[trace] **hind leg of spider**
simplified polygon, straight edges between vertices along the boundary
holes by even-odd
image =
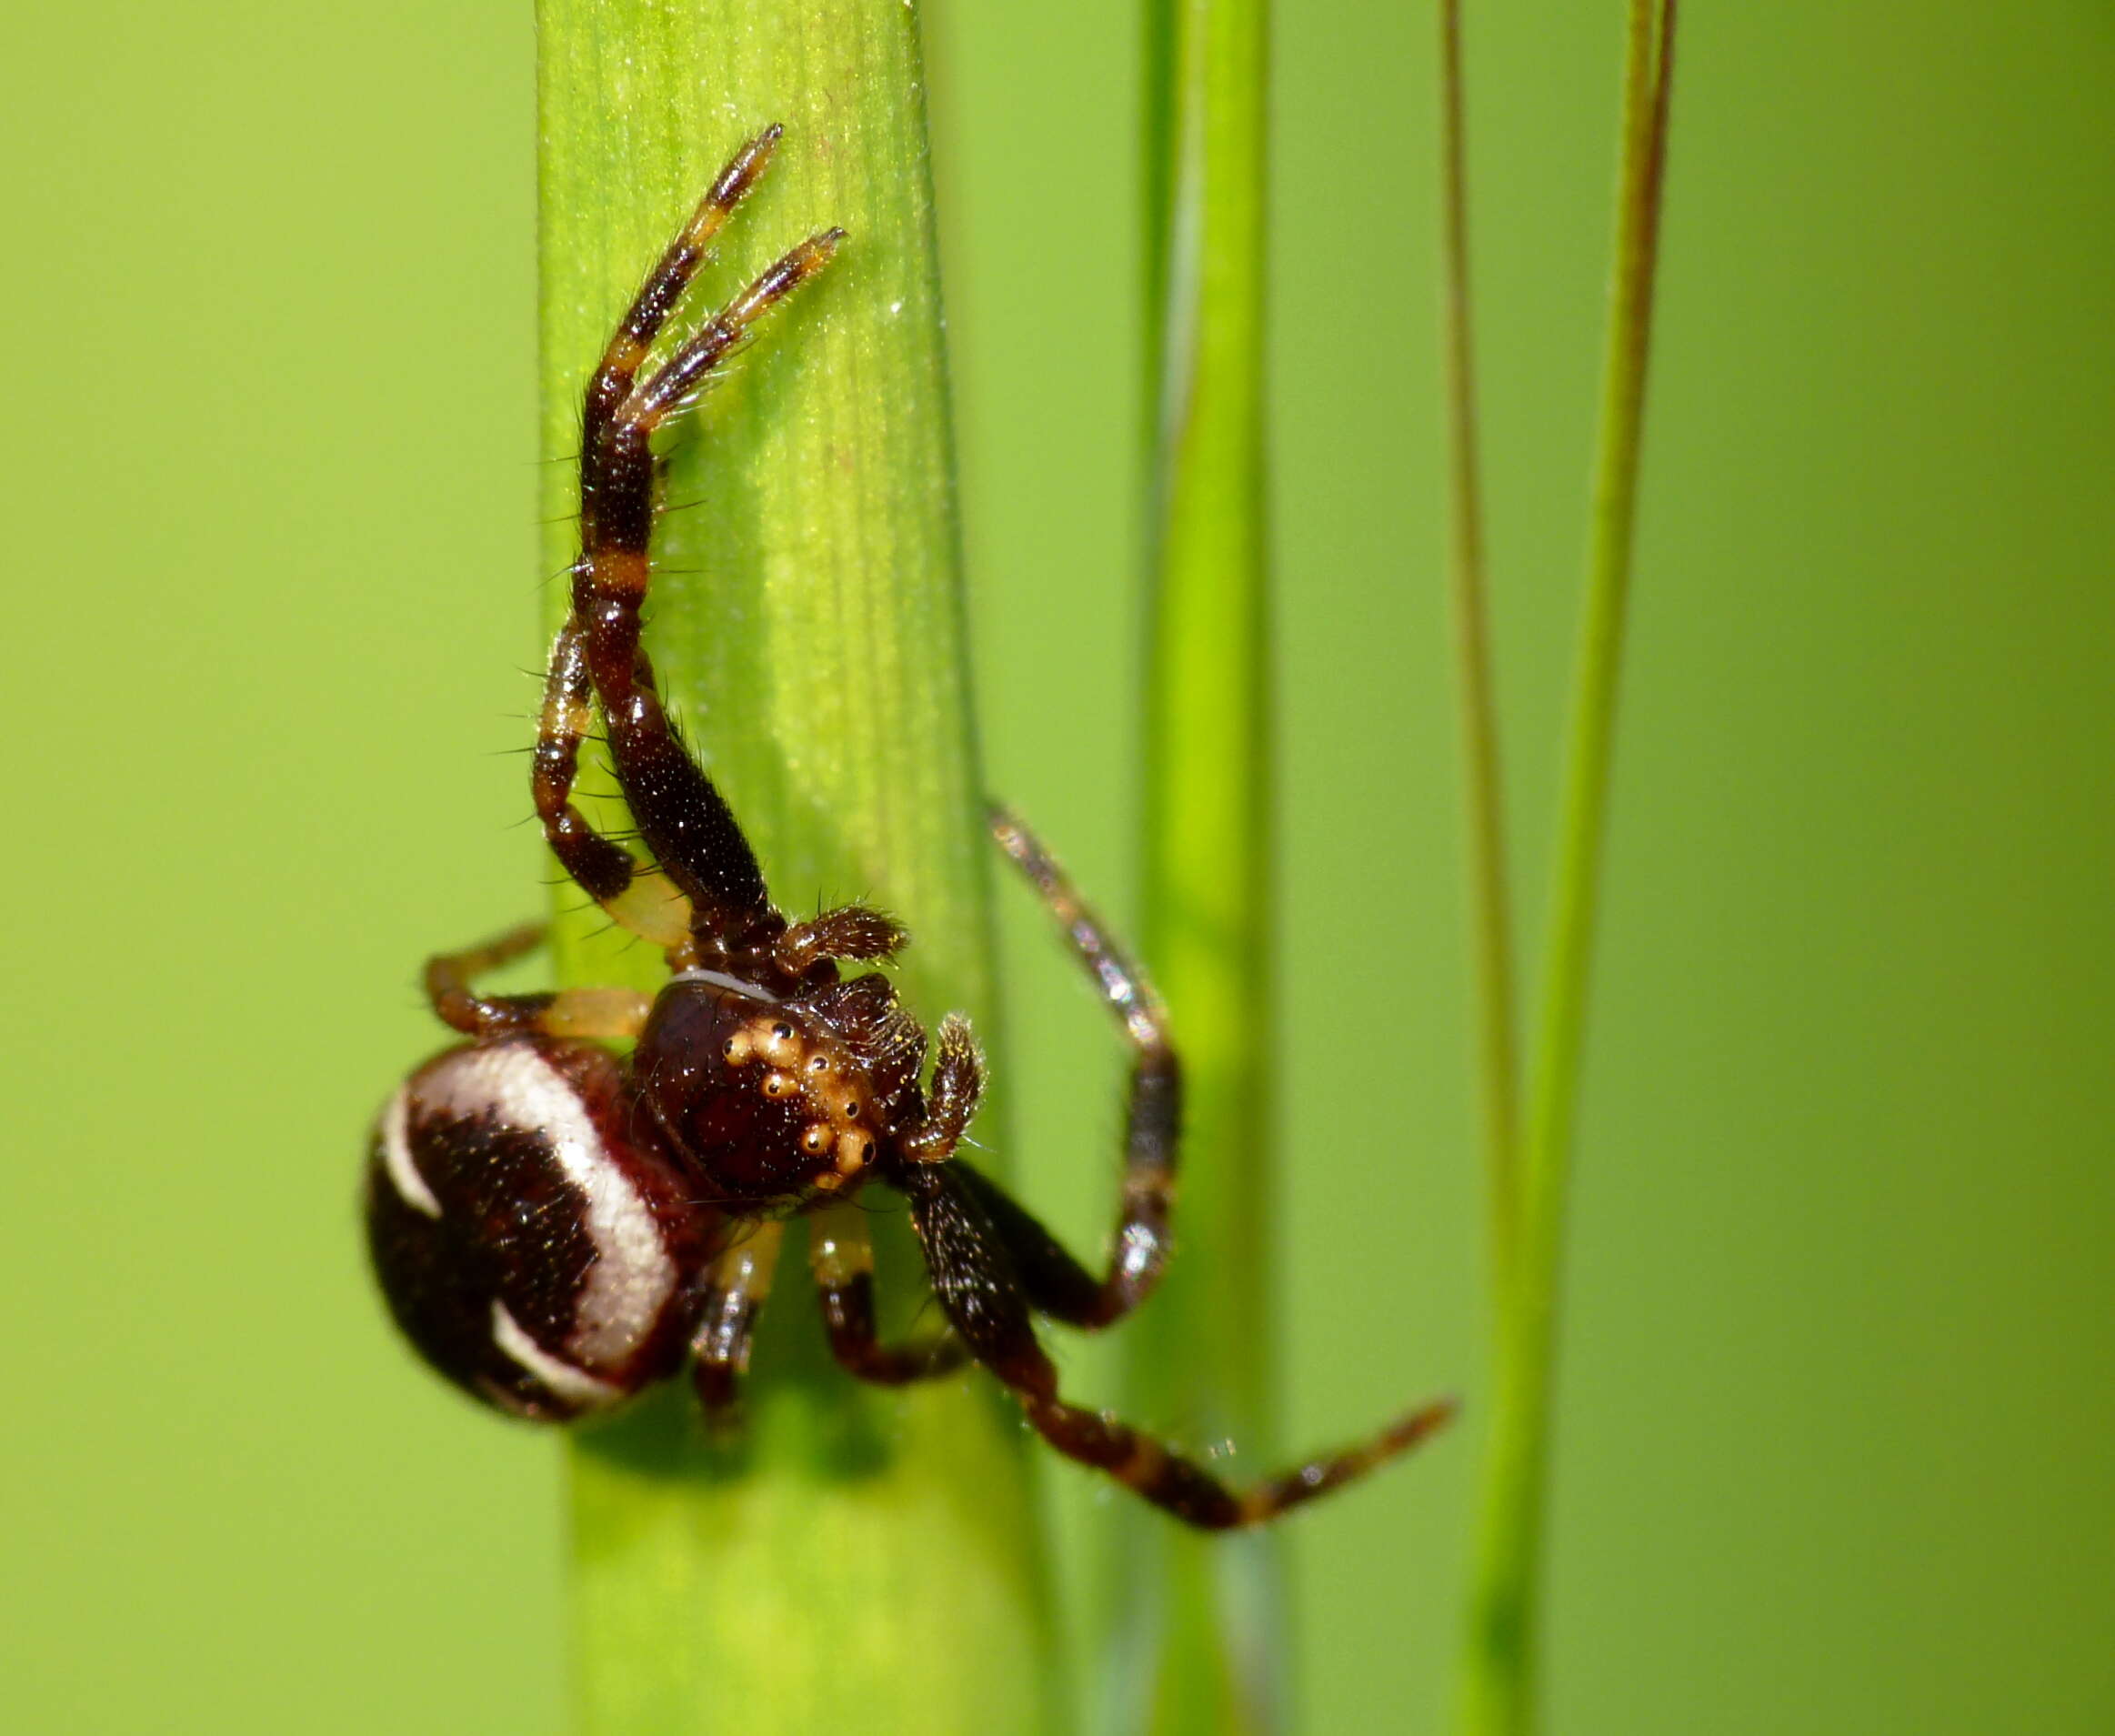
[[[1170,1219],[1176,1183],[1181,1108],[1181,1073],[1162,1002],[1148,978],[1111,936],[1038,839],[1007,809],[994,807],[988,818],[993,836],[1059,924],[1067,942],[1117,1018],[1132,1054],[1125,1135],[1126,1168],[1112,1251],[1106,1273],[1092,1294],[1080,1293],[1068,1280],[1060,1287],[1069,1309],[1043,1307],[1069,1324],[1095,1330],[1121,1320],[1157,1287],[1168,1257]],[[1071,1260],[1035,1225],[1035,1231],[1068,1266]]]
[[[834,1358],[848,1373],[874,1384],[894,1386],[946,1374],[967,1361],[968,1352],[959,1338],[947,1332],[923,1340],[889,1345],[879,1340],[875,1316],[872,1282],[873,1253],[864,1210],[848,1201],[825,1207],[809,1219],[809,1260]]]
[[[655,507],[653,436],[767,312],[826,266],[842,234],[832,230],[812,237],[781,258],[683,344],[660,371],[635,385],[582,454],[583,542],[573,573],[573,614],[583,631],[593,687],[600,701],[613,761],[635,821],[652,856],[696,907],[700,926],[727,947],[766,940],[784,926],[772,910],[759,866],[727,805],[674,731],[639,658],[640,611],[649,583],[648,548]]]
[[[532,794],[547,844],[563,868],[615,921],[664,949],[675,963],[686,964],[692,926],[691,904],[661,876],[644,870],[626,848],[596,831],[572,802],[581,741],[593,727],[592,693],[585,651],[586,635],[576,623],[567,623],[553,645],[531,773]]]
[[[1208,1530],[1239,1529],[1268,1523],[1293,1507],[1339,1488],[1407,1451],[1445,1423],[1454,1410],[1449,1400],[1408,1411],[1363,1441],[1249,1484],[1230,1484],[1155,1438],[1113,1418],[1068,1404],[1058,1394],[1057,1370],[1036,1337],[1026,1287],[980,1190],[965,1185],[961,1164],[906,1165],[895,1179],[911,1200],[913,1220],[942,1310],[976,1359],[1009,1387],[1031,1425],[1059,1452],[1108,1474],[1188,1524]]]
[[[1405,1413],[1366,1440],[1346,1449],[1320,1454],[1298,1466],[1245,1485],[1229,1484],[1153,1438],[1104,1412],[1091,1411],[1062,1402],[1054,1393],[1016,1389],[1029,1423],[1060,1453],[1108,1474],[1187,1524],[1205,1531],[1246,1529],[1268,1524],[1294,1508],[1346,1485],[1408,1451],[1450,1420],[1456,1409],[1452,1400],[1443,1400]]]
[[[546,924],[528,922],[475,947],[429,958],[425,970],[425,988],[436,1015],[454,1029],[480,1039],[517,1034],[611,1039],[636,1038],[645,1025],[652,998],[637,991],[615,988],[578,988],[554,992],[494,997],[480,996],[474,990],[475,978],[530,952],[545,939]]]
[[[783,1224],[777,1221],[758,1221],[739,1231],[708,1268],[703,1307],[692,1342],[692,1380],[708,1431],[719,1438],[731,1437],[740,1427],[740,1385],[749,1367],[756,1320],[768,1295],[783,1236]]]

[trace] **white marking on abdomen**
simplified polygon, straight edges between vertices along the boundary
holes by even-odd
[[[401,1199],[415,1209],[437,1220],[442,1215],[442,1208],[413,1162],[408,1143],[408,1086],[400,1088],[385,1108],[378,1127],[383,1168]]]
[[[597,1256],[586,1275],[568,1349],[589,1366],[620,1363],[636,1351],[663,1314],[678,1279],[657,1223],[644,1199],[606,1154],[599,1130],[572,1083],[531,1045],[514,1043],[469,1049],[422,1082],[425,1099],[444,1111],[465,1115],[496,1114],[509,1125],[537,1131],[548,1140],[562,1171],[586,1197],[586,1229]]]
[[[623,1396],[621,1390],[550,1355],[534,1341],[502,1303],[495,1300],[492,1310],[493,1340],[506,1355],[559,1397],[578,1405],[600,1407],[608,1405]]]

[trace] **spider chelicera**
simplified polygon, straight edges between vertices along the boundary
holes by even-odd
[[[1037,841],[1008,814],[991,817],[996,839],[1041,897],[1118,1023],[1132,1053],[1122,1202],[1108,1268],[1098,1277],[957,1149],[978,1107],[985,1066],[966,1020],[950,1013],[928,1039],[883,975],[839,970],[891,958],[907,936],[887,915],[853,904],[792,923],[773,905],[757,859],[732,812],[667,719],[640,636],[657,476],[650,442],[769,309],[825,267],[844,236],[835,228],[801,242],[641,377],[647,355],[718,231],[765,170],[780,134],[772,126],[737,152],[655,267],[615,333],[586,392],[581,464],[582,552],[572,568],[572,612],[552,652],[533,765],[532,792],[549,847],[567,874],[620,925],[664,949],[673,975],[656,997],[612,988],[488,998],[475,979],[540,942],[539,924],[429,962],[425,980],[435,1012],[470,1040],[426,1061],[386,1103],[375,1128],[366,1184],[373,1261],[396,1323],[436,1370],[480,1400],[523,1417],[565,1421],[606,1410],[687,1366],[708,1421],[729,1421],[787,1222],[805,1219],[810,1267],[835,1359],[857,1379],[895,1386],[977,1361],[1003,1383],[1046,1440],[1196,1527],[1258,1525],[1402,1453],[1446,1420],[1445,1402],[1413,1410],[1358,1445],[1238,1487],[1121,1421],[1064,1401],[1034,1317],[1091,1330],[1118,1322],[1152,1292],[1167,1261],[1179,1123],[1180,1072],[1159,998]],[[877,1333],[867,1219],[855,1196],[874,1184],[903,1194],[947,1330],[922,1340],[885,1343]],[[655,869],[590,825],[571,801],[580,747],[599,712],[616,778]],[[627,1059],[603,1045],[630,1039]]]

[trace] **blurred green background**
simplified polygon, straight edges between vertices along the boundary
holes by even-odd
[[[1550,1727],[1560,1731],[2089,1731],[2115,1728],[2115,19],[2104,4],[1689,8],[1681,49],[1634,626],[1572,1247],[1550,1584]],[[0,1722],[23,1732],[558,1731],[562,1678],[559,1453],[474,1412],[410,1368],[368,1294],[351,1209],[361,1131],[375,1102],[437,1038],[411,986],[418,958],[534,910],[546,876],[517,750],[538,657],[533,401],[532,43],[526,12],[459,0],[356,7],[84,1],[0,26],[0,344],[12,707],[18,739],[3,946],[9,1205],[1,1214],[6,1420],[0,1430]],[[1418,1461],[1294,1528],[1299,1727],[1313,1731],[1440,1729],[1452,1690],[1481,1391],[1480,1241],[1468,1071],[1460,850],[1439,567],[1431,37],[1427,10],[1377,0],[1281,0],[1275,356],[1285,771],[1284,1440],[1347,1434],[1411,1394],[1454,1387],[1470,1413]],[[992,783],[1021,804],[1120,915],[1130,861],[1136,27],[1117,1],[928,7],[985,748]],[[1616,6],[1472,6],[1468,15],[1477,266],[1500,662],[1513,801],[1531,939],[1548,858],[1557,730],[1577,594],[1613,161]],[[1113,1162],[1116,1057],[1026,899],[1005,900],[1025,1191],[1071,1235],[1100,1235]],[[1390,1126],[1346,1101],[1333,1069],[1347,1042],[1392,1055]],[[1104,1365],[1067,1353],[1083,1392],[1107,1394]]]

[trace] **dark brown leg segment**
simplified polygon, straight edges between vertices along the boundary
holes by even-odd
[[[717,1258],[708,1273],[705,1302],[692,1343],[692,1380],[708,1428],[717,1434],[730,1434],[739,1427],[740,1383],[749,1367],[756,1320],[768,1294],[783,1234],[783,1225],[776,1220],[755,1223]]]
[[[614,333],[584,396],[581,481],[583,556],[575,571],[575,613],[554,653],[536,777],[538,810],[554,850],[569,873],[618,920],[671,950],[687,942],[692,908],[660,889],[636,885],[637,868],[627,851],[593,833],[568,802],[579,738],[586,731],[590,674],[581,594],[599,548],[637,549],[643,592],[646,540],[653,511],[654,477],[647,436],[628,402],[637,395],[637,375],[654,342],[705,259],[710,244],[767,166],[782,129],[775,125],[745,144],[729,161],[646,279]],[[733,864],[720,878],[739,895],[734,901],[743,915],[764,903],[761,878],[735,824],[701,773],[672,765],[662,768],[668,794],[657,802],[643,785],[633,799],[650,810],[674,802],[681,820],[714,838]],[[611,690],[636,714],[628,724],[657,728],[677,760],[686,759],[662,716],[643,654]],[[697,891],[679,872],[676,879],[686,893]]]
[[[1408,1412],[1363,1442],[1244,1486],[1229,1485],[1158,1440],[1109,1416],[1067,1404],[1058,1394],[1058,1372],[1036,1338],[1023,1282],[986,1201],[988,1181],[980,1189],[963,1185],[958,1164],[907,1165],[897,1181],[911,1199],[914,1220],[943,1310],[975,1357],[1012,1389],[1030,1423],[1060,1452],[1108,1474],[1188,1524],[1205,1530],[1238,1529],[1268,1523],[1293,1507],[1338,1488],[1408,1450],[1445,1423],[1455,1409],[1448,1400]]]
[[[586,655],[586,635],[576,621],[566,624],[553,646],[531,775],[533,798],[549,848],[566,873],[617,922],[673,954],[687,947],[692,907],[661,876],[646,873],[626,848],[597,832],[572,803],[580,743],[592,727],[591,687]]]
[[[545,924],[528,922],[478,946],[428,959],[424,985],[436,1014],[454,1029],[479,1038],[526,1033],[569,1038],[621,1039],[637,1037],[650,1009],[651,997],[631,989],[586,988],[516,996],[486,997],[475,993],[474,978],[532,951],[545,938]]]
[[[640,610],[649,583],[648,545],[654,514],[654,463],[650,438],[768,310],[827,264],[841,236],[834,231],[813,237],[785,256],[684,343],[657,374],[634,384],[614,408],[590,402],[582,466],[583,546],[573,577],[574,620],[582,627],[593,687],[601,702],[611,753],[636,823],[654,858],[728,944],[768,939],[777,925],[759,867],[730,809],[670,726],[639,656]],[[637,364],[621,332],[590,394],[607,390]],[[641,297],[649,314],[662,304],[656,276]],[[667,260],[671,303],[688,268],[670,268]],[[746,186],[761,165],[730,176]],[[637,323],[658,325],[635,308]]]
[[[944,1374],[962,1366],[968,1355],[962,1340],[948,1332],[925,1341],[889,1346],[879,1341],[875,1320],[872,1285],[873,1256],[864,1212],[847,1202],[824,1209],[809,1219],[810,1262],[833,1353],[839,1365],[862,1380],[891,1387]]]
[[[985,1214],[1003,1246],[1029,1303],[1037,1311],[1064,1324],[1091,1328],[1103,1323],[1105,1281],[1088,1270],[1037,1218],[967,1160],[957,1157],[948,1164],[954,1180]]]
[[[1038,1301],[1038,1306],[1069,1324],[1092,1329],[1109,1325],[1135,1309],[1157,1286],[1167,1263],[1181,1119],[1181,1075],[1164,1007],[1148,979],[1115,941],[1039,841],[1007,809],[994,808],[989,818],[993,835],[1058,921],[1072,949],[1117,1017],[1134,1056],[1129,1085],[1126,1139],[1126,1168],[1118,1221],[1108,1271],[1091,1295],[1076,1295],[1070,1283],[1060,1286],[1066,1303]],[[1036,1225],[1037,1234],[1070,1267],[1070,1259]],[[1037,1263],[1025,1246],[1014,1249],[1024,1268]]]
[[[1104,1413],[1088,1411],[1055,1399],[1019,1392],[1026,1416],[1052,1446],[1074,1460],[1104,1470],[1151,1502],[1197,1529],[1211,1530],[1243,1529],[1268,1523],[1291,1509],[1341,1487],[1408,1451],[1450,1420],[1456,1409],[1452,1400],[1440,1400],[1403,1415],[1365,1441],[1244,1486],[1229,1486],[1159,1442]]]

